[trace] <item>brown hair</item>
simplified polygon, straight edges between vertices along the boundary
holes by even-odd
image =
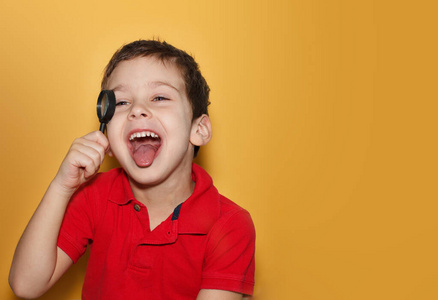
[[[133,59],[138,57],[155,56],[162,61],[175,63],[180,70],[184,79],[187,96],[191,105],[193,114],[193,120],[199,117],[203,114],[208,114],[209,96],[210,89],[206,81],[200,72],[199,67],[194,58],[185,52],[163,41],[155,40],[139,40],[123,46],[115,52],[105,69],[101,85],[102,89],[105,89],[109,78],[118,64],[122,61]],[[200,147],[195,145],[195,157]]]

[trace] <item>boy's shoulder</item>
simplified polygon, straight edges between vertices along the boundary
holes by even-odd
[[[133,194],[130,187],[129,181],[125,172],[122,168],[115,168],[108,171],[98,173],[94,177],[84,184],[77,190],[76,194],[83,194],[88,200],[92,200],[94,202],[108,202],[104,200],[116,200],[112,202],[124,202],[119,204],[125,203],[129,200],[134,198]]]
[[[245,209],[241,207],[227,197],[221,194],[216,188],[213,183],[213,180],[209,174],[201,167],[199,165],[193,164],[193,177],[196,182],[196,184],[201,191],[201,195],[205,196],[209,190],[217,198],[221,214],[225,214],[236,211],[245,211]]]
[[[228,226],[230,222],[240,224],[245,223],[251,227],[253,226],[251,218],[248,212],[230,199],[220,194],[216,187],[213,185],[213,181],[209,174],[204,169],[194,163],[192,177],[196,183],[194,193],[181,205],[180,226],[189,232],[191,229],[195,231],[199,230],[199,233],[208,233],[214,228]]]
[[[94,186],[99,184],[110,183],[114,182],[116,179],[120,179],[120,176],[123,175],[124,171],[122,168],[115,168],[107,171],[97,173],[94,177],[83,185],[83,187]]]
[[[228,216],[230,216],[234,214],[247,215],[245,214],[249,215],[249,212],[245,209],[233,201],[226,197],[220,194],[219,193],[220,199],[220,214],[222,218]]]

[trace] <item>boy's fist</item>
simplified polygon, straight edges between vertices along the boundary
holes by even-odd
[[[66,156],[63,161],[57,174],[54,180],[55,182],[67,191],[74,192],[78,187],[96,174],[104,159],[105,155],[109,148],[109,143],[107,138],[101,131],[94,131],[84,136],[74,140]]]

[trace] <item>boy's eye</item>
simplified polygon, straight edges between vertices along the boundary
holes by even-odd
[[[158,97],[154,97],[153,100],[154,101],[159,101],[168,100],[170,99],[160,96],[156,96]]]
[[[120,106],[130,104],[126,101],[120,100],[122,101],[118,101],[116,104],[116,106]]]

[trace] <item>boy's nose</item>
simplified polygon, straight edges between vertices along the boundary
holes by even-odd
[[[129,116],[130,119],[143,118],[149,118],[151,115],[150,111],[148,110],[144,104],[133,104],[131,108],[131,110]]]

